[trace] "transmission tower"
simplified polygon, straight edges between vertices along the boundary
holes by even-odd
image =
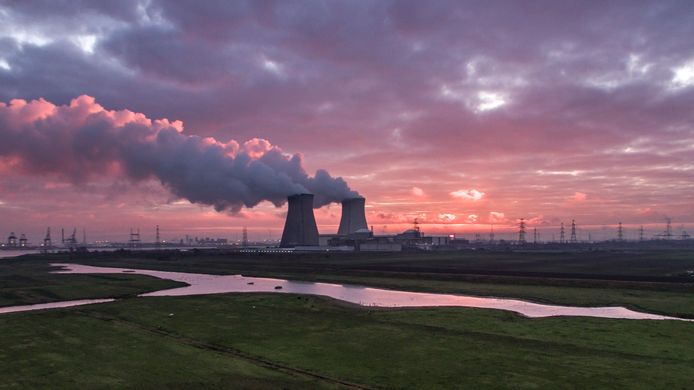
[[[668,240],[672,239],[673,233],[672,234],[671,218],[667,217],[666,218],[666,229],[663,235],[666,240]]]
[[[624,234],[623,229],[622,222],[619,222],[618,225],[618,241],[624,241]]]
[[[572,220],[571,229],[570,243],[577,243],[576,229],[576,225],[575,220]]]
[[[140,238],[140,233],[139,228],[138,228],[135,233],[131,227],[130,232],[129,247],[134,248],[139,246],[141,241]]]
[[[42,249],[44,253],[47,253],[50,248],[51,250],[52,245],[52,241],[51,236],[50,227],[48,227],[46,233],[46,235],[43,241],[43,247]]]
[[[519,224],[518,241],[519,245],[522,245],[526,243],[526,225],[524,219],[525,218],[521,218]]]
[[[248,245],[248,236],[247,227],[244,226],[242,232],[242,245],[243,247],[247,247]]]
[[[77,231],[75,227],[72,234],[65,240],[65,244],[69,249],[70,251],[74,251],[78,245],[78,241],[76,237]]]
[[[565,231],[564,224],[562,221],[560,228],[560,243],[565,243]]]

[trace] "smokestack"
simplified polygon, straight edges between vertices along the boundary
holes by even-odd
[[[282,236],[280,246],[283,247],[308,246],[316,246],[319,244],[318,231],[313,212],[313,204],[314,194],[296,194],[288,197],[288,211]]]
[[[365,216],[365,198],[361,197],[356,197],[354,198],[346,199],[342,201],[342,214],[338,232],[339,235],[348,235],[356,232],[359,230],[364,229],[368,230],[368,228]]]

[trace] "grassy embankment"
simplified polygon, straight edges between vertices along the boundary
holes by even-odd
[[[692,323],[669,321],[646,321],[575,318],[528,319],[503,311],[457,308],[402,310],[367,310],[316,297],[258,294],[230,294],[192,297],[128,299],[114,303],[62,310],[0,316],[0,387],[59,388],[256,388],[345,386],[345,382],[370,387],[401,388],[483,388],[496,387],[529,388],[688,388],[694,375],[694,335]]]

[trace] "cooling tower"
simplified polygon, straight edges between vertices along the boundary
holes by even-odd
[[[364,229],[368,231],[368,228],[365,216],[365,198],[361,197],[346,199],[342,201],[342,214],[338,232],[339,235],[348,235]]]
[[[313,212],[313,194],[297,194],[288,197],[288,211],[282,236],[280,246],[283,247],[308,246],[319,246],[319,240],[318,231]]]

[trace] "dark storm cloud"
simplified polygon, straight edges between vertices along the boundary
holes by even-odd
[[[686,185],[668,185],[661,177],[694,177],[689,159],[694,159],[694,116],[694,4],[690,1],[647,2],[523,1],[148,1],[124,2],[92,1],[0,2],[0,94],[2,100],[44,97],[59,104],[86,93],[109,107],[126,108],[154,117],[181,118],[196,134],[238,139],[267,138],[289,150],[300,150],[343,174],[352,174],[368,192],[385,196],[411,177],[392,178],[412,167],[432,171],[429,186],[456,185],[443,176],[453,171],[487,186],[487,197],[509,193],[507,186],[525,194],[555,185],[557,193],[535,193],[554,200],[563,197],[566,175],[534,172],[582,172],[570,178],[576,187],[569,191],[599,192],[605,187],[627,199],[638,198],[639,188],[656,188],[662,198],[681,197]],[[439,189],[445,196],[459,187]],[[650,189],[648,202],[656,197]]]
[[[190,42],[183,36],[179,32],[154,26],[149,26],[143,28],[131,29],[117,32],[107,38],[100,46],[106,53],[125,64],[131,69],[136,70],[144,75],[184,84],[190,84],[201,83],[206,84],[224,82],[225,77],[232,74],[230,61],[219,52],[217,48],[203,42]]]

